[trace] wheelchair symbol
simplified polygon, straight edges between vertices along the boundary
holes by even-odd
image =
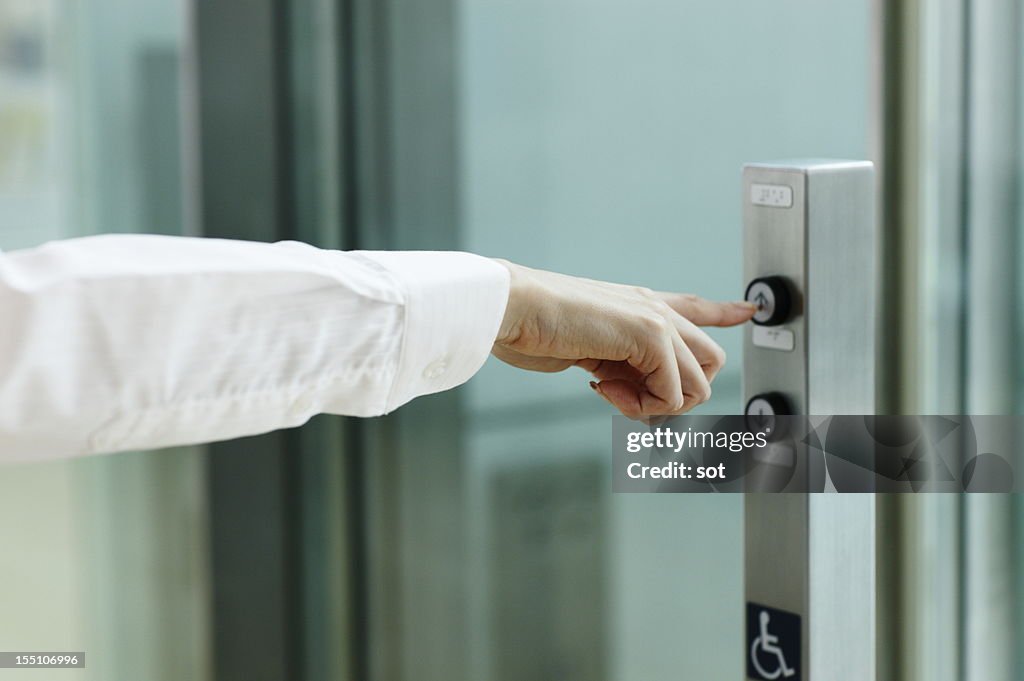
[[[788,666],[783,651],[778,644],[778,637],[769,633],[768,628],[770,620],[770,614],[763,610],[759,613],[760,633],[753,641],[750,651],[750,658],[754,667],[762,677],[768,681],[773,681],[781,677],[788,678],[795,674],[795,670]],[[770,661],[765,666],[761,663],[762,655]]]

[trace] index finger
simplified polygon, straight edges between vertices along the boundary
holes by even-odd
[[[741,324],[751,319],[758,309],[754,304],[742,301],[720,302],[707,300],[692,294],[685,294],[660,292],[656,294],[675,311],[696,325],[724,327]]]

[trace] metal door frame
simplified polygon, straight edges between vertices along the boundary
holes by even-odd
[[[267,241],[298,239],[328,248],[353,248],[345,195],[343,113],[336,86],[341,80],[341,7],[335,0],[188,0],[185,33],[189,41],[183,58],[186,220],[204,236]],[[212,602],[210,614],[212,677],[219,679],[291,678],[306,681],[361,677],[363,577],[361,530],[363,523],[355,429],[342,418],[320,416],[301,428],[209,445],[206,464]]]
[[[1021,331],[1012,327],[1007,310],[1019,309],[1019,217],[1014,199],[1022,190],[1014,168],[1019,162],[1021,13],[1011,0],[875,1],[875,153],[880,172],[884,300],[880,364],[879,400],[883,414],[1016,413],[1019,396],[1014,348]],[[1016,574],[1022,556],[1014,555],[1015,521],[1024,509],[1019,499],[988,495],[928,495],[880,496],[878,520],[879,586],[879,679],[906,681],[1010,680],[1024,658],[1015,643],[1021,634],[1016,615],[1024,585]]]

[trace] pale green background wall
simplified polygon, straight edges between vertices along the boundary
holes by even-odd
[[[727,299],[741,295],[739,169],[744,162],[786,157],[865,157],[868,152],[869,2],[786,0],[775,2],[668,0],[617,1],[529,0],[513,2],[461,0],[459,61],[462,224],[465,249],[570,273]],[[739,679],[742,673],[741,497],[737,496],[608,496],[606,537],[609,679]],[[489,567],[485,491],[496,471],[539,460],[606,455],[611,429],[609,409],[586,388],[587,377],[577,370],[549,378],[527,375],[492,361],[468,387],[472,418],[468,438],[477,503],[476,625],[487,627]],[[740,332],[711,331],[731,357],[703,413],[736,413],[740,408]],[[492,670],[481,653],[477,671]]]

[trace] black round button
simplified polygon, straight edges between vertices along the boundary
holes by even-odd
[[[782,394],[775,392],[756,394],[747,403],[744,412],[748,429],[755,432],[762,431],[769,433],[769,439],[774,439],[782,434],[784,423],[775,417],[792,415],[792,411],[788,401]]]
[[[785,322],[789,317],[791,309],[791,298],[788,285],[782,277],[776,276],[768,276],[754,279],[748,286],[744,297],[746,301],[755,304],[759,309],[754,315],[752,321],[756,324],[764,326],[773,326]]]

